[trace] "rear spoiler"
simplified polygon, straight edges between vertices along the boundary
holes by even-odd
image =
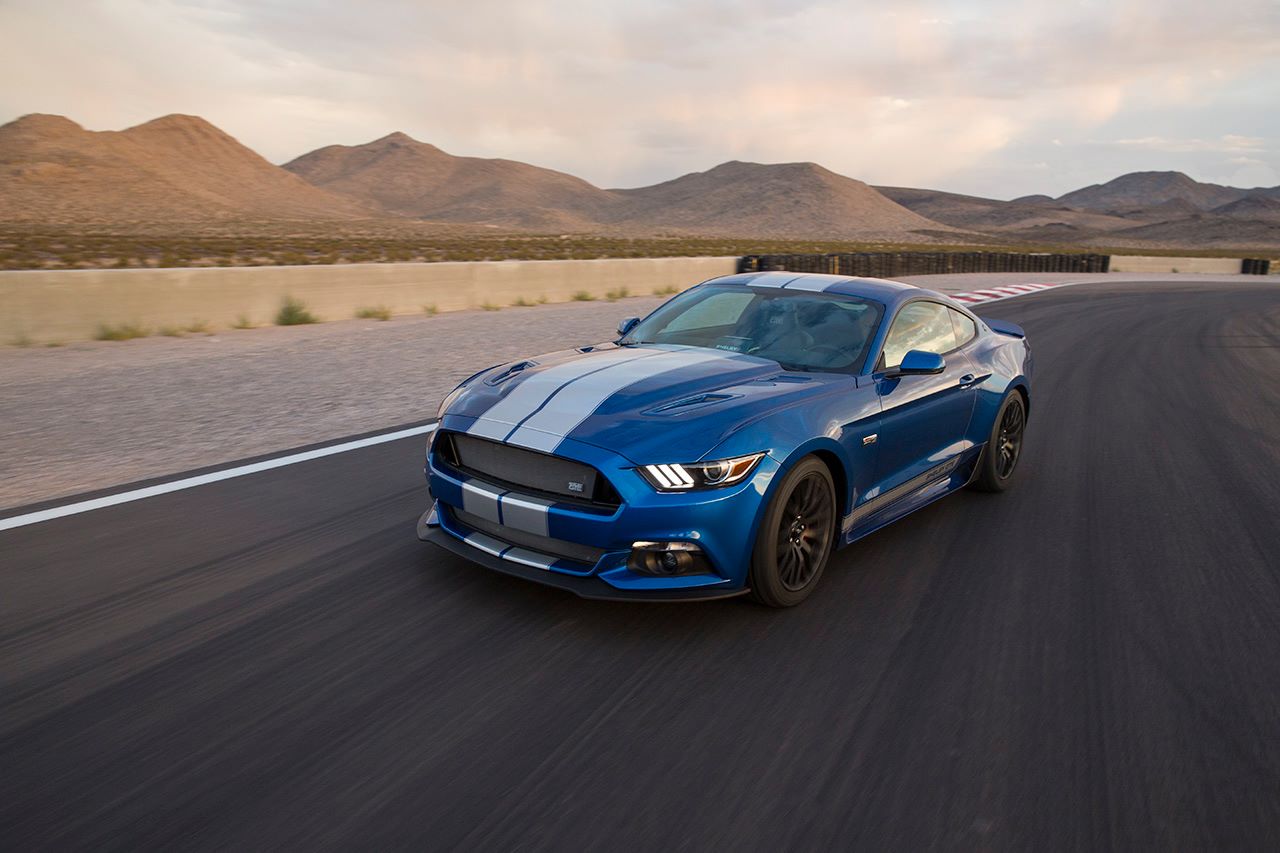
[[[1014,323],[1001,320],[991,320],[984,320],[991,329],[999,333],[1020,338],[1025,338],[1026,334],[1022,327]]]

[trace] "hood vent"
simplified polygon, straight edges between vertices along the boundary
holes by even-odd
[[[674,411],[730,399],[738,395],[719,393],[703,393],[669,403],[647,410],[644,414],[667,414]]]
[[[485,383],[490,386],[495,386],[526,369],[537,366],[537,362],[525,360],[512,365],[505,370],[498,374],[485,380]]]

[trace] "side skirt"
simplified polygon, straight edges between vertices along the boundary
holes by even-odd
[[[985,443],[923,473],[915,478],[859,507],[844,520],[841,548],[935,501],[967,486],[977,474],[979,460]]]

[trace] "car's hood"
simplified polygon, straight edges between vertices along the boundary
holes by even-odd
[[[852,382],[851,377],[816,373],[804,374],[784,372],[776,362],[758,357],[702,348],[662,345],[622,346],[608,345],[556,353],[494,368],[474,378],[448,409],[447,424],[471,434],[551,453],[566,439],[591,444],[622,455],[638,465],[656,461],[697,461],[739,427],[804,397],[831,389],[835,382]]]

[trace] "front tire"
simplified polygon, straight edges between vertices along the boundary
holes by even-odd
[[[1010,486],[1020,458],[1026,422],[1026,408],[1021,392],[1014,390],[1009,392],[996,415],[988,441],[982,452],[975,478],[971,484],[974,490],[987,492],[1002,492]]]
[[[836,527],[836,501],[832,477],[826,466],[817,457],[809,456],[801,460],[786,476],[773,495],[758,532],[748,579],[752,597],[759,603],[773,607],[791,607],[803,602],[818,584],[831,553]]]

